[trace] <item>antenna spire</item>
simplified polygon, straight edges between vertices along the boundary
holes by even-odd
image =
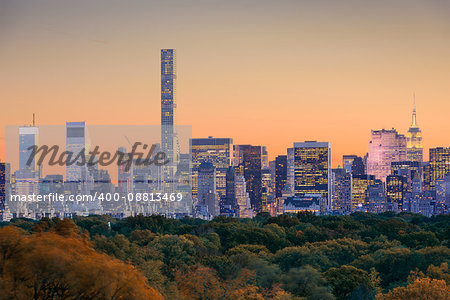
[[[413,108],[412,123],[411,127],[417,127],[416,116],[416,108],[415,93],[413,93]]]
[[[33,113],[33,121],[32,124],[34,128],[35,126],[35,113]]]

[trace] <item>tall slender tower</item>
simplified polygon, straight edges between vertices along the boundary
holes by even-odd
[[[175,49],[162,49],[161,52],[161,149],[165,152],[167,157],[173,165],[176,165],[179,159],[179,149],[175,126],[176,122],[176,108],[175,93],[176,89],[175,80],[176,78]]]
[[[414,102],[412,118],[412,123],[406,135],[407,141],[407,160],[411,161],[415,161],[422,162],[423,160],[423,150],[422,137],[422,133],[420,129],[417,125],[416,117],[415,94],[414,96]]]

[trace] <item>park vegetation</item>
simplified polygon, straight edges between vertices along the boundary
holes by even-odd
[[[72,219],[44,219],[37,221],[18,219],[0,224],[0,299],[280,299],[450,299],[450,215],[442,215],[429,218],[410,213],[392,213],[376,214],[356,213],[350,216],[318,216],[308,213],[271,217],[264,212],[251,219],[240,219],[221,216],[211,221],[190,218],[170,219],[160,216],[137,216],[118,220],[107,216],[76,217]]]

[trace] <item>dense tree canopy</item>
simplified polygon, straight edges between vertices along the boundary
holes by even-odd
[[[375,214],[357,213],[350,216],[316,216],[310,213],[272,217],[263,212],[252,219],[238,219],[221,216],[211,221],[188,218],[176,220],[158,216],[117,219],[105,216],[76,217],[71,220],[44,219],[37,221],[16,218],[0,227],[0,269],[0,298],[8,299],[138,299],[163,297],[169,299],[412,299],[425,292],[432,299],[448,299],[450,276],[448,265],[450,261],[450,216],[437,216],[428,218],[410,213],[395,214],[391,213]]]

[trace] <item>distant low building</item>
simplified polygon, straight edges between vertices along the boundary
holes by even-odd
[[[320,214],[321,210],[322,194],[307,194],[302,196],[288,197],[284,202],[284,213],[294,213],[303,212],[307,211],[316,214]]]

